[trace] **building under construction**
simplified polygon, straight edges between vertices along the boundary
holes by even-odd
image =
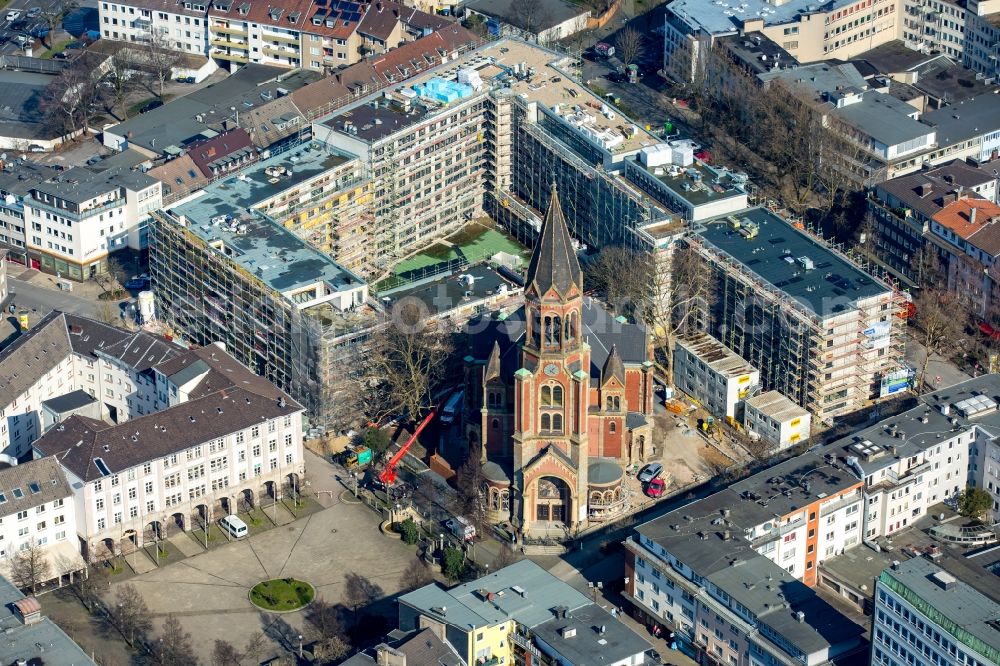
[[[689,239],[712,269],[714,297],[709,323],[712,334],[759,370],[763,387],[780,391],[827,423],[891,392],[902,369],[902,338],[895,326],[906,297],[886,283],[871,276],[834,249],[818,241],[767,210],[756,208],[705,223]]]
[[[356,189],[359,180],[339,171],[345,160],[311,146],[308,153],[280,157],[283,168],[276,171],[277,158],[260,163],[255,169],[267,177],[261,184],[256,170],[214,184],[166,210],[156,212],[151,230],[150,271],[157,304],[157,317],[196,345],[224,341],[228,351],[253,371],[274,383],[308,408],[311,418],[320,423],[330,422],[336,404],[337,380],[349,357],[377,319],[364,280],[303,240],[267,213],[253,206],[260,204],[287,221],[299,219],[299,208],[311,193],[317,197],[323,188],[315,180],[340,173],[345,182],[330,181],[327,186],[336,192]],[[280,192],[298,192],[304,182],[311,185],[293,200]]]

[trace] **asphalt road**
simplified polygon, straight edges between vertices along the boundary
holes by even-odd
[[[0,47],[0,53],[4,54],[23,53],[16,42],[16,34],[27,33],[36,28],[44,27],[44,22],[40,17],[32,19],[26,17],[31,8],[36,7],[46,10],[56,8],[62,0],[14,0],[4,9],[0,11],[0,36],[7,40]],[[17,31],[13,30],[12,25],[15,21],[22,21],[26,24]],[[8,16],[15,11],[21,14],[16,20],[7,20]]]
[[[94,317],[97,312],[97,304],[93,301],[82,298],[73,294],[42,287],[8,276],[9,297],[3,304],[4,309],[0,321],[0,350],[17,336],[19,325],[16,314],[11,314],[6,310],[12,303],[18,310],[24,308],[29,310],[29,324],[34,325],[40,319],[50,312],[57,309],[71,313]],[[33,281],[48,280],[51,276],[41,274],[34,276]]]

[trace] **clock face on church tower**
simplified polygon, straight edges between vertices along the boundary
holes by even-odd
[[[544,373],[549,376],[553,377],[557,375],[559,371],[559,369],[557,365],[553,363],[548,363],[544,368]]]

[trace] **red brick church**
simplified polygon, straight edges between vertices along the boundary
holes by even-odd
[[[630,499],[623,481],[625,466],[639,463],[652,454],[651,424],[653,377],[649,339],[643,327],[611,316],[599,302],[583,295],[583,276],[554,187],[551,199],[526,275],[525,306],[507,316],[501,314],[469,324],[469,354],[465,357],[467,410],[465,430],[472,451],[482,451],[484,483],[482,489],[490,523],[509,523],[524,535],[563,537],[588,524],[615,517],[629,507]]]

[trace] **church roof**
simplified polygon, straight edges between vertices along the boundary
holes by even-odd
[[[620,322],[595,299],[584,297],[582,302],[581,331],[584,340],[590,347],[591,367],[586,369],[595,385],[602,380],[602,372],[614,347],[624,366],[640,365],[648,360],[646,331],[640,325]],[[488,321],[474,320],[469,323],[469,330],[476,332],[468,337],[471,345],[469,353],[473,358],[487,362],[489,369],[493,367],[492,357],[495,347],[499,347],[500,375],[504,381],[509,381],[515,371],[519,369],[519,343],[523,341],[525,329],[525,316],[523,306],[502,320],[492,319]],[[624,369],[621,377],[624,384]]]
[[[617,350],[617,346],[613,344],[602,369],[601,381],[603,385],[613,378],[617,378],[624,387],[625,384],[625,368],[621,357]]]
[[[536,293],[542,297],[551,287],[562,296],[566,296],[575,284],[578,293],[582,293],[583,276],[562,211],[554,184],[551,197],[539,238],[533,251],[526,277],[526,287],[534,286]]]

